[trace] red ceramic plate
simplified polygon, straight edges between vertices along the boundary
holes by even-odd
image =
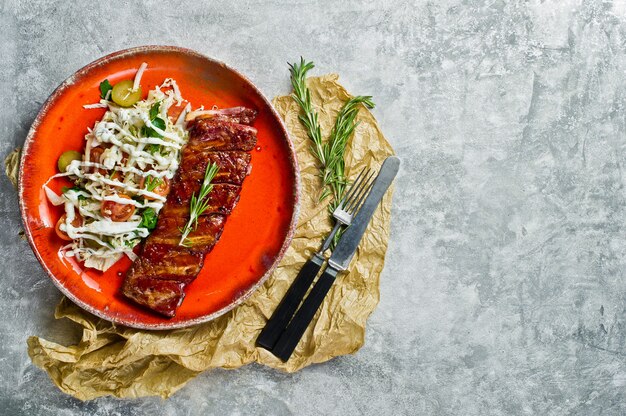
[[[176,47],[146,46],[113,53],[88,65],[66,80],[47,100],[34,122],[25,142],[20,169],[19,197],[22,217],[29,241],[37,257],[58,288],[74,302],[95,315],[114,322],[132,327],[148,329],[167,329],[183,327],[211,320],[230,310],[247,298],[271,273],[283,255],[292,237],[298,210],[299,175],[294,150],[283,123],[269,102],[249,80],[224,64],[189,50]],[[258,148],[252,151],[252,170],[243,185],[238,205],[228,219],[220,241],[206,258],[203,269],[195,281],[187,287],[186,298],[173,319],[162,318],[128,301],[117,293],[131,261],[125,257],[105,273],[85,268],[80,264],[59,254],[63,241],[56,237],[54,226],[62,214],[62,208],[49,205],[41,186],[55,173],[57,159],[64,150],[83,149],[85,132],[105,113],[103,109],[83,109],[83,105],[99,101],[99,83],[106,78],[112,83],[133,78],[142,61],[149,64],[141,80],[144,94],[168,77],[175,78],[184,97],[195,107],[216,105],[221,108],[241,105],[257,109],[260,113],[254,125],[258,130]],[[62,180],[51,181],[51,187],[58,192],[66,183]]]

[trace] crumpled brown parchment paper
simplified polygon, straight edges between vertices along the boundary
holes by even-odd
[[[19,175],[19,167],[21,151],[21,148],[18,147],[9,153],[6,157],[4,162],[5,164],[5,172],[7,176],[15,188],[17,188],[17,183]]]
[[[382,270],[387,246],[391,204],[391,190],[387,193],[371,222],[348,273],[339,277],[290,360],[285,364],[265,350],[255,347],[255,339],[305,261],[315,251],[331,227],[326,205],[318,203],[320,184],[315,161],[309,150],[310,142],[298,119],[299,109],[290,96],[274,98],[273,104],[287,125],[296,148],[302,176],[301,213],[293,242],[273,276],[244,303],[232,311],[210,322],[189,328],[165,331],[147,331],[118,326],[89,314],[64,298],[56,308],[55,318],[69,318],[82,329],[82,338],[76,345],[64,346],[32,335],[28,340],[28,352],[33,362],[48,373],[52,381],[64,392],[82,400],[108,395],[120,397],[170,396],[202,371],[218,367],[232,369],[254,362],[289,372],[342,355],[353,353],[363,345],[366,320],[379,301],[379,277]],[[363,107],[357,116],[360,123],[352,137],[346,157],[349,178],[366,166],[379,167],[384,159],[393,153],[371,113]],[[328,134],[342,105],[350,96],[338,82],[338,75],[331,74],[307,80],[313,102],[318,110],[322,131]]]

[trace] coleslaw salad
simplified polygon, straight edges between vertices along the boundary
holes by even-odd
[[[190,104],[183,99],[175,80],[168,78],[160,85],[149,91],[147,97],[128,107],[121,106],[112,101],[110,88],[99,103],[84,105],[85,109],[106,108],[104,115],[85,135],[85,147],[81,159],[72,160],[67,166],[65,171],[52,176],[43,186],[48,199],[53,205],[64,206],[65,214],[57,225],[57,232],[71,241],[60,249],[66,257],[74,257],[88,267],[105,271],[126,254],[133,261],[137,258],[133,250],[150,232],[156,225],[156,219],[165,202],[170,183],[178,167],[181,149],[188,140],[188,134],[185,128],[185,116],[191,109]],[[73,187],[64,189],[60,195],[48,187],[50,180],[65,176],[74,183]],[[133,91],[138,91],[142,75],[147,66],[144,62],[138,70],[133,82]],[[167,114],[172,111],[180,114],[174,119]]]

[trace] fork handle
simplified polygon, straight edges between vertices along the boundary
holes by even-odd
[[[256,344],[261,347],[266,349],[271,350],[287,326],[319,271],[325,260],[320,254],[316,253],[312,258],[307,261],[301,269],[296,278],[281,301],[257,339]]]
[[[292,354],[330,289],[338,273],[338,271],[330,266],[328,266],[318,280],[298,311],[289,324],[276,343],[272,352],[275,356],[286,362]]]

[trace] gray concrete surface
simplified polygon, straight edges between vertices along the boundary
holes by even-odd
[[[372,94],[377,104],[375,114],[404,163],[397,184],[390,247],[381,283],[381,302],[369,322],[365,347],[357,353],[289,376],[260,366],[204,373],[167,402],[155,398],[122,401],[110,398],[83,403],[59,393],[27,357],[25,340],[31,333],[57,338],[63,327],[50,314],[60,295],[46,277],[26,243],[17,237],[20,226],[16,197],[6,177],[0,178],[0,257],[2,276],[0,291],[0,415],[110,415],[133,414],[306,415],[329,414],[417,415],[626,414],[626,233],[626,132],[626,3],[622,1],[433,1],[397,2],[381,1],[161,2],[77,2],[0,0],[0,155],[21,144],[40,105],[63,79],[90,61],[112,51],[143,44],[172,44],[188,47],[222,60],[245,72],[269,97],[289,91],[287,65],[302,55],[316,62],[318,74],[337,70],[351,93]]]

